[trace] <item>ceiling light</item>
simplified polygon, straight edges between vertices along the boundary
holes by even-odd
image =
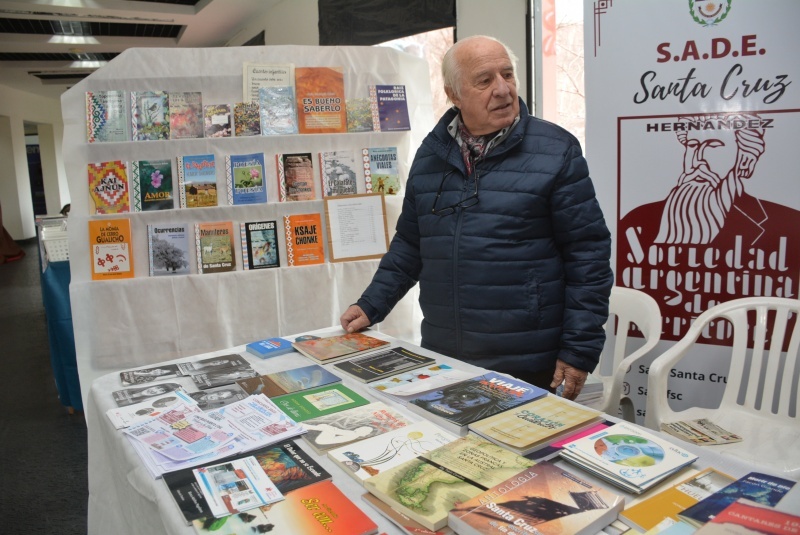
[[[100,44],[96,38],[89,36],[81,36],[59,35],[54,35],[49,38],[48,43],[55,44],[66,44],[85,45]]]

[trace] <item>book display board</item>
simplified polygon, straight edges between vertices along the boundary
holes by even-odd
[[[334,263],[328,240],[322,187],[317,187],[313,200],[281,202],[276,154],[312,153],[314,182],[320,181],[319,154],[342,151],[360,155],[365,148],[396,147],[401,191],[386,193],[385,210],[389,239],[402,206],[403,187],[416,149],[434,124],[427,64],[423,60],[383,47],[270,46],[203,49],[129,49],[62,95],[64,130],[63,156],[72,200],[69,235],[72,302],[78,364],[84,400],[94,379],[110,371],[139,366],[242,344],[259,339],[335,325],[341,312],[358,298],[378,266],[379,258]],[[232,110],[242,101],[245,64],[290,64],[297,69],[315,68],[342,71],[345,99],[368,99],[370,85],[404,85],[411,130],[252,135],[212,136],[132,136],[135,121],[137,133],[176,122],[162,119],[157,101],[131,100],[132,96],[150,94],[200,94],[202,105],[225,104]],[[171,162],[174,208],[123,212],[111,216],[96,213],[87,174],[90,162]],[[189,273],[155,277],[149,273],[148,225],[196,227],[198,223],[231,222],[236,230],[231,271],[198,270],[197,247],[188,248]],[[284,221],[287,215],[320,213],[325,261],[316,265],[289,265],[284,231],[278,235],[279,268],[244,269],[238,224],[255,221]],[[124,280],[92,280],[92,261],[88,222],[113,217],[130,221],[133,276]],[[126,136],[87,136],[102,125],[87,124],[87,95],[111,91],[123,91],[128,125]],[[227,194],[226,158],[263,153],[263,167],[237,178],[243,192],[253,190],[252,181],[264,190],[266,201],[241,204]],[[380,328],[393,335],[415,340],[420,316],[415,291],[411,291]],[[194,187],[178,165],[198,155],[213,156],[215,182]],[[358,193],[367,193],[363,165],[356,165]],[[159,184],[165,183],[163,172],[154,177]],[[152,187],[151,171],[146,186]]]

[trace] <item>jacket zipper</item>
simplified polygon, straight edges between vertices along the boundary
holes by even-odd
[[[456,227],[454,232],[453,251],[453,285],[454,307],[454,316],[456,343],[456,358],[462,357],[462,345],[459,297],[458,266],[459,260],[458,253],[464,208],[460,206],[457,210],[457,218]],[[472,175],[465,180],[462,195],[470,190],[471,178],[478,180],[478,175],[477,170],[474,165]]]

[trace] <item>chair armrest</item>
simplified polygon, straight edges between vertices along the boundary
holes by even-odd
[[[692,342],[686,343],[685,339],[678,342],[659,356],[651,363],[648,373],[648,386],[646,402],[645,426],[654,430],[659,430],[661,422],[673,412],[670,407],[667,395],[670,370],[683,358]]]

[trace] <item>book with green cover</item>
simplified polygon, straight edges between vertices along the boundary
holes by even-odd
[[[370,402],[351,389],[339,383],[288,394],[273,398],[273,402],[292,419],[299,422],[359,406],[368,404]]]

